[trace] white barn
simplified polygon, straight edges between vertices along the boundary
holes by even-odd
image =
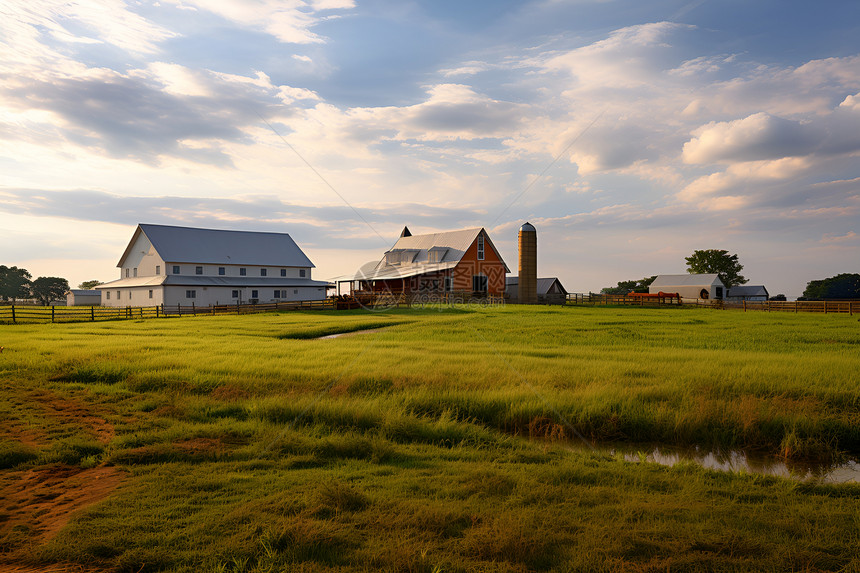
[[[717,274],[682,274],[680,275],[658,275],[649,287],[649,293],[678,293],[682,299],[720,300],[724,298],[726,290],[724,285]]]
[[[145,306],[166,305],[199,306],[317,300],[326,299],[327,282],[311,280],[311,271],[315,266],[287,233],[278,233],[218,230],[145,224],[139,224],[119,261],[120,279],[96,287],[101,293],[101,303],[105,306]]]

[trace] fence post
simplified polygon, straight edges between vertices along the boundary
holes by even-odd
[[[744,299],[743,302],[743,311],[746,312],[746,299]]]
[[[196,310],[194,301],[192,301],[192,315],[195,316],[196,316]]]
[[[236,306],[237,310],[237,315],[241,314],[240,309],[240,302],[237,300]]]
[[[91,306],[91,321],[94,321],[95,319],[94,306]]]
[[[55,308],[52,304],[51,306],[51,322],[54,323],[55,319]]]
[[[183,316],[182,315],[181,308],[181,304],[179,303],[177,303],[177,308],[179,317]]]
[[[14,304],[12,304],[11,307],[11,315],[13,323],[16,323],[15,308]]]

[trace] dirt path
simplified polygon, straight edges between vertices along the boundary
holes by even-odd
[[[94,436],[100,443],[107,444],[114,436],[114,427],[104,418],[95,414],[85,405],[73,399],[62,397],[46,389],[35,390],[31,395],[31,399],[38,404],[46,415],[62,423],[81,427]]]

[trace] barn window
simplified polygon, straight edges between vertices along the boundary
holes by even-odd
[[[176,275],[180,274],[180,267],[179,265],[175,265],[174,264],[172,273]]]
[[[258,291],[256,290],[252,290],[251,293],[251,298],[255,298],[254,299],[258,298]]]
[[[116,296],[117,300],[120,300],[121,298],[121,291],[117,290],[119,291],[116,291]]]
[[[239,298],[239,290],[232,290],[232,298],[237,299]]]
[[[287,270],[285,269],[280,269],[280,276],[282,277],[286,277],[287,275]]]
[[[125,277],[128,278],[129,278],[130,271],[127,267],[125,270]]]
[[[281,290],[274,290],[274,298],[281,298]]]
[[[156,265],[155,268],[155,275],[160,275],[160,271],[161,269],[160,265]]]
[[[298,289],[294,289],[294,295],[297,295],[298,293]]]
[[[267,276],[267,269],[265,268],[261,268],[260,271],[260,276]]]
[[[110,293],[109,291],[105,291],[106,296],[106,300],[110,300]]]
[[[218,269],[218,273],[221,277],[222,276],[226,274],[226,270],[225,267],[219,267]]]
[[[303,278],[306,277],[306,270],[304,269],[300,269],[299,272],[299,276]]]
[[[247,269],[245,268],[240,268],[239,271],[240,276],[246,276],[247,272]]]
[[[488,290],[488,277],[485,275],[473,275],[473,286],[472,290],[475,292],[481,292],[486,293]]]
[[[451,277],[445,277],[444,280],[444,290],[448,292],[454,291],[453,290],[453,278]]]
[[[477,260],[484,260],[485,256],[484,239],[483,235],[479,235],[477,241]]]
[[[188,299],[192,299],[196,298],[196,290],[186,290],[186,298]]]
[[[204,274],[203,273],[203,267],[201,266],[196,266],[195,270],[195,274],[200,275]]]
[[[135,268],[133,270],[133,277],[137,277],[138,275],[138,270],[139,269]]]
[[[153,291],[154,290],[150,289],[148,291],[148,298],[151,299],[153,298]]]

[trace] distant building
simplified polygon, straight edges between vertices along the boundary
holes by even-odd
[[[735,301],[739,302],[744,301],[767,301],[769,298],[769,293],[765,287],[761,285],[756,285],[750,286],[742,285],[729,288],[726,297],[726,301]]]
[[[142,306],[161,305],[204,306],[243,303],[315,300],[326,299],[327,282],[311,280],[311,271],[315,266],[287,233],[280,233],[218,230],[146,224],[139,224],[117,265],[120,269],[120,279],[96,287],[102,294],[101,303],[106,306]]]
[[[554,277],[536,278],[537,301],[541,304],[564,304],[568,293],[558,278]],[[519,277],[508,277],[506,280],[506,295],[511,301],[516,302],[518,295]]]
[[[66,306],[97,306],[101,304],[101,292],[98,290],[93,290],[71,289],[66,296]]]
[[[682,299],[723,300],[725,292],[725,286],[716,274],[681,274],[677,275],[658,275],[649,287],[649,293],[678,293]]]
[[[502,296],[505,290],[505,274],[510,272],[484,228],[476,228],[419,235],[412,235],[408,228],[404,227],[399,239],[384,255],[381,260],[364,265],[352,278],[341,282],[351,284],[351,293],[402,293],[408,296],[423,295],[436,295],[447,292]]]

